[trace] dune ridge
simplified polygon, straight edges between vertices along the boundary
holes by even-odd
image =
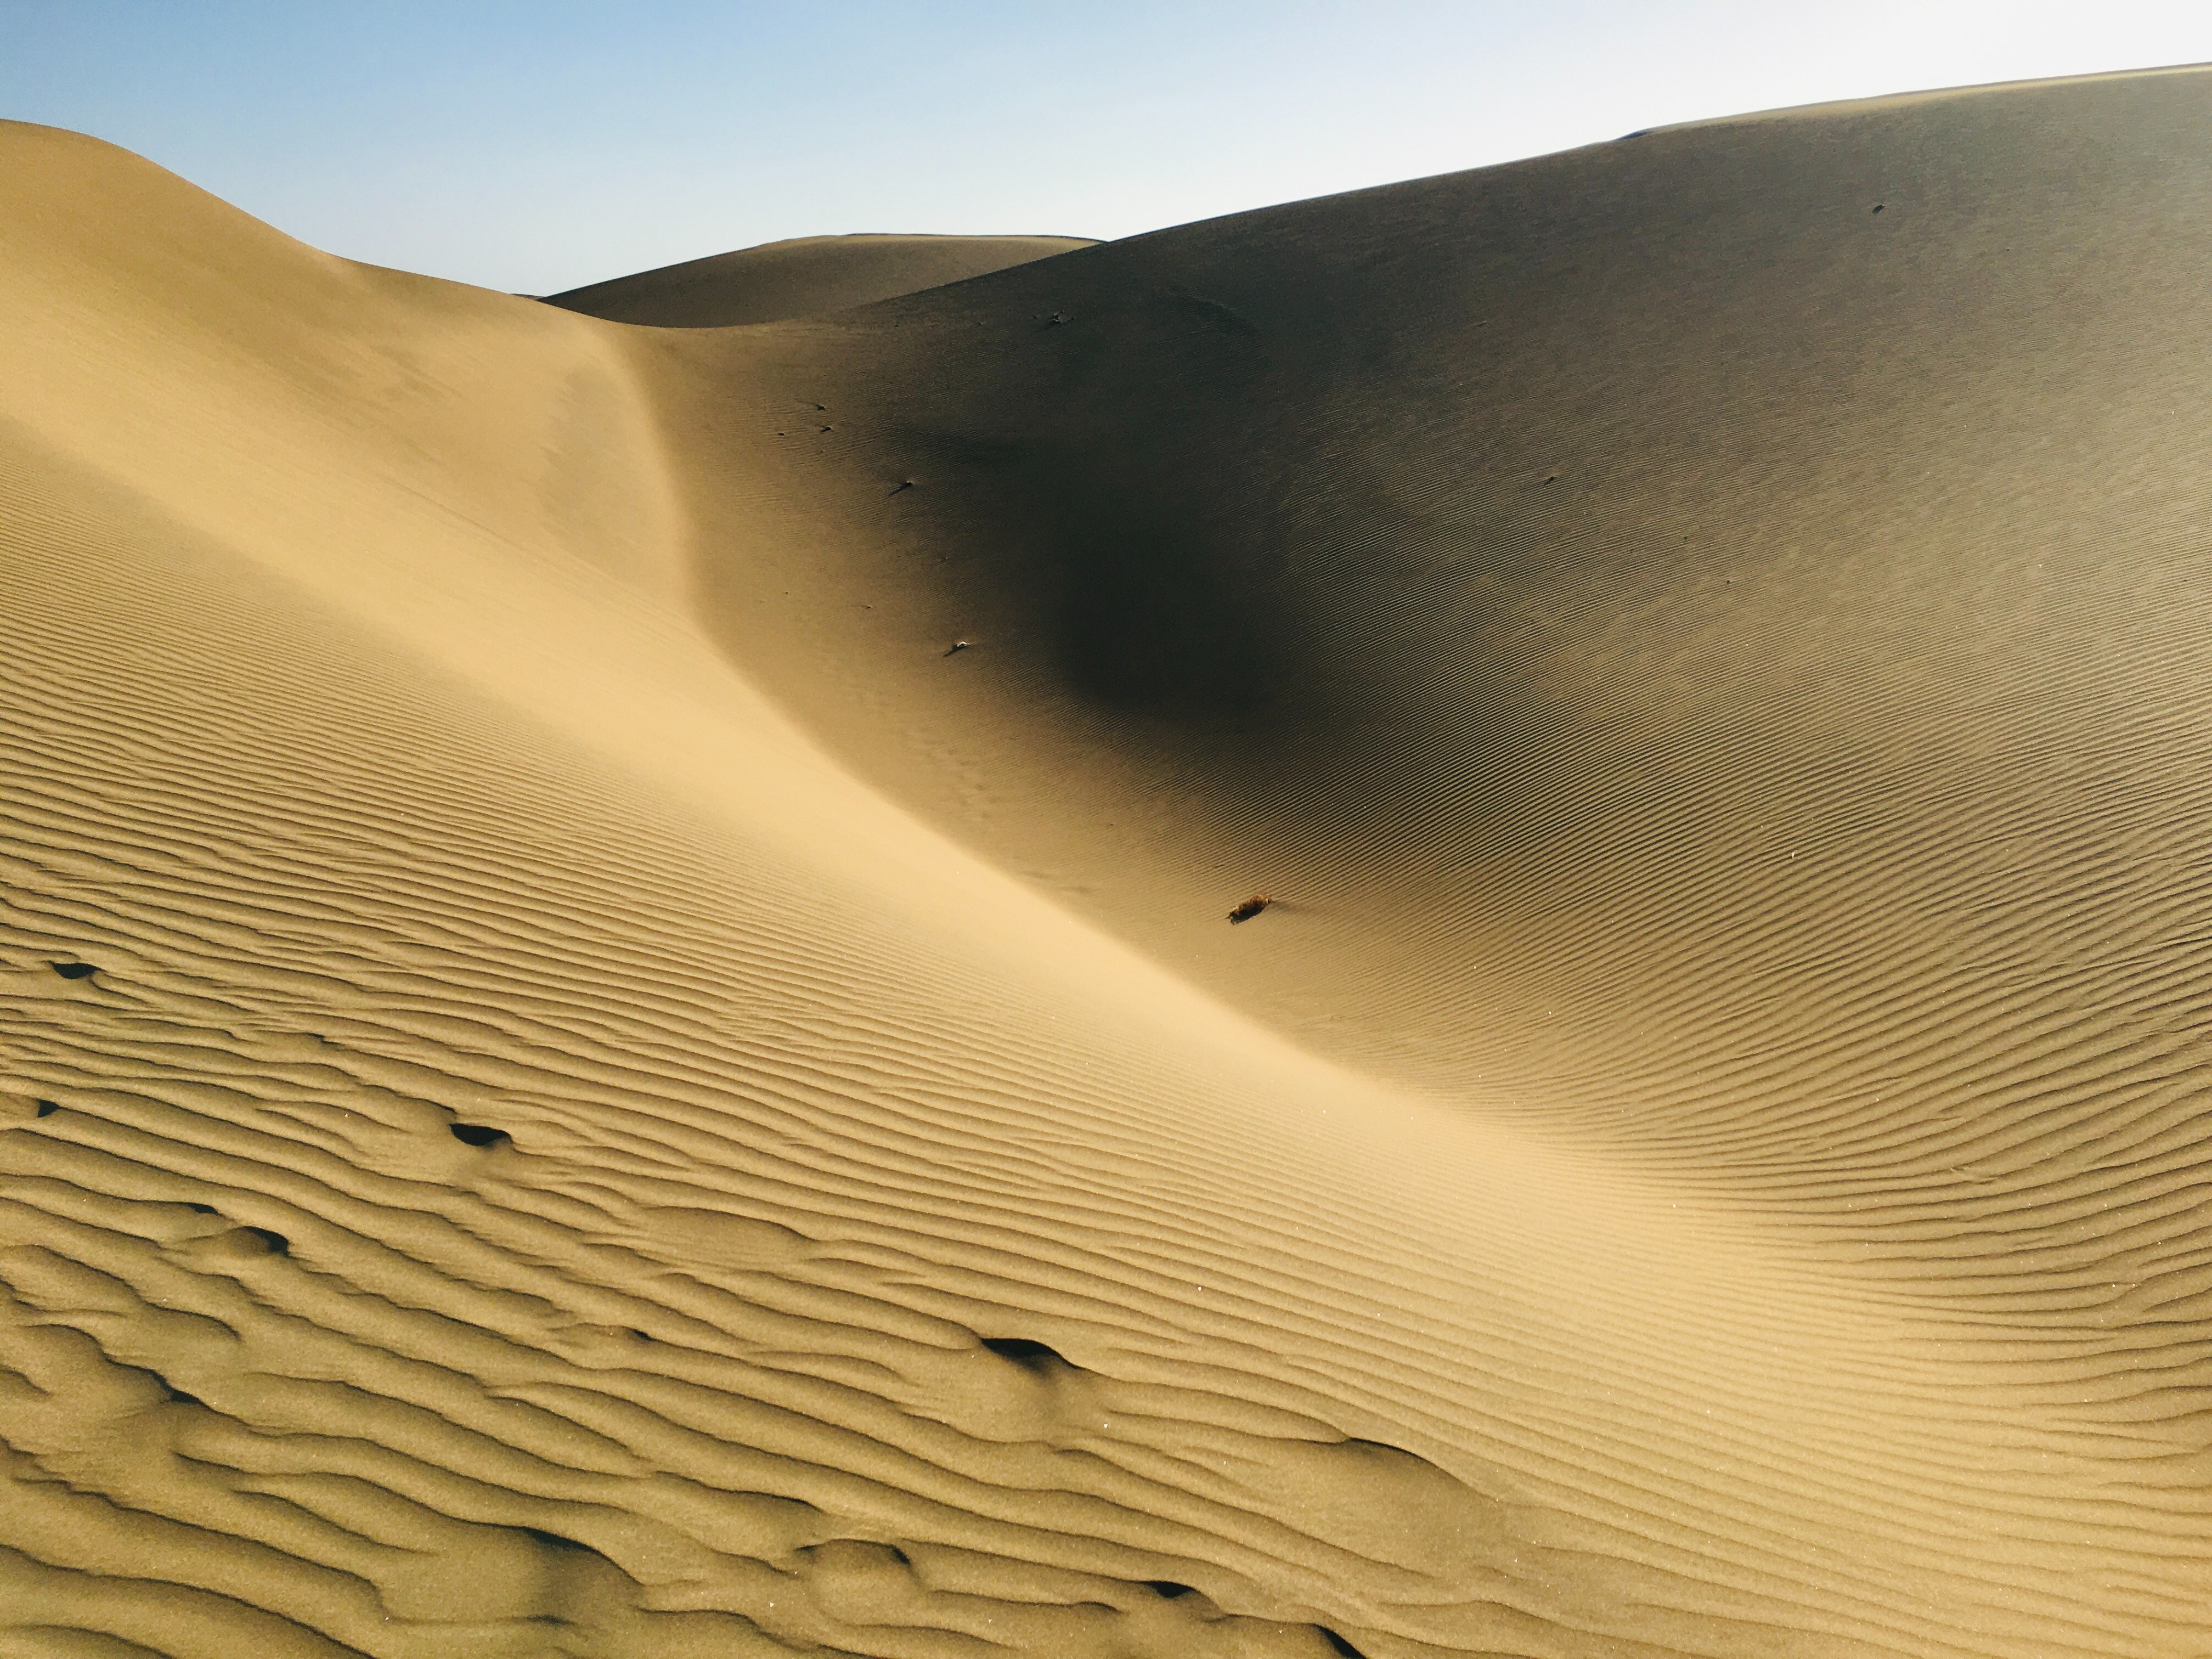
[[[547,297],[548,304],[610,320],[661,327],[716,327],[817,317],[961,281],[1094,244],[1079,238],[866,234],[795,239],[742,249],[592,284]]]
[[[2207,82],[2200,74],[2072,83],[1692,130],[1097,246],[851,313],[729,331],[642,329],[319,255],[111,147],[39,128],[0,127],[7,908],[1,940],[1,1653],[485,1655],[2203,1655],[2208,1565],[2200,890],[2201,380]],[[1223,913],[1256,887],[1280,902],[1233,930]]]

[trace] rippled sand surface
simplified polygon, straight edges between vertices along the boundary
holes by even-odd
[[[1717,122],[1109,243],[975,239],[950,276],[874,240],[714,265],[670,293],[783,320],[649,327],[329,258],[93,139],[0,125],[0,1652],[7,1659],[613,1659],[819,1653],[900,1659],[1405,1659],[1440,1655],[2203,1658],[2212,1652],[2212,76],[2181,71],[1919,96]],[[874,305],[809,316],[848,276]]]

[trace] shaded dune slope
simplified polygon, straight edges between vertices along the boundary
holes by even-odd
[[[649,345],[690,432],[722,434],[687,464],[702,520],[696,602],[731,653],[862,771],[995,861],[1305,1045],[1406,1085],[1467,1097],[1832,1237],[1852,1261],[1879,1235],[1895,1272],[2002,1302],[2084,1275],[2082,1316],[2101,1328],[2118,1274],[2148,1310],[2197,1292],[2196,1091],[2206,1026],[2207,494],[2212,79],[2195,71],[2009,88],[1721,123],[1158,234],[768,337],[702,336]],[[2125,1194],[2098,1238],[2045,1228]],[[1245,929],[1219,918],[1255,888],[1286,901]]]
[[[815,317],[964,280],[1094,244],[1075,238],[860,234],[790,240],[697,259],[549,295],[546,303],[585,314],[629,324],[666,327],[713,327]]]
[[[2200,1654],[2208,1558],[2198,889],[2201,346],[2204,82],[2167,76],[1708,128],[1097,247],[831,322],[665,335],[325,258],[91,140],[1,127],[0,538],[8,795],[0,1148],[0,1652],[447,1655]],[[1219,915],[1255,884],[1286,901],[1235,931]]]

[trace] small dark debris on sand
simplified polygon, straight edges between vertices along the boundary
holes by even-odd
[[[1256,894],[1237,904],[1228,914],[1228,920],[1233,924],[1242,923],[1256,916],[1267,908],[1273,902],[1268,895]]]
[[[50,962],[52,970],[64,979],[74,981],[88,978],[98,971],[94,966],[80,961]]]

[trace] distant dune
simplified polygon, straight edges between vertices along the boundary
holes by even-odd
[[[816,317],[963,280],[1096,244],[1071,237],[849,235],[792,240],[713,256],[550,295],[548,303],[609,320],[663,327],[714,327]]]
[[[975,238],[945,276],[866,238],[782,245],[535,301],[352,264],[307,249],[143,161],[74,134],[0,125],[0,1656],[854,1656],[1105,1659],[2212,1656],[2212,74],[2192,70],[1993,88],[1720,121],[1091,246]]]

